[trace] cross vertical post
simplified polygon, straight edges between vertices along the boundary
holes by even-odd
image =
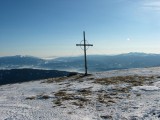
[[[87,72],[87,61],[86,50],[87,50],[86,46],[93,46],[93,44],[86,44],[85,33],[85,31],[83,31],[83,38],[85,39],[80,42],[84,41],[83,42],[85,43],[83,44],[79,43],[81,44],[76,44],[76,46],[84,46],[83,51],[84,49],[84,61],[85,71],[85,75],[86,77],[88,73]]]
[[[83,30],[84,42],[84,54],[85,66],[85,75],[87,75],[87,63],[86,50],[86,43],[85,36],[85,32]]]

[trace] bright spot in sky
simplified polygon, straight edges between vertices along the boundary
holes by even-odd
[[[127,41],[130,41],[132,39],[128,38],[127,37]]]

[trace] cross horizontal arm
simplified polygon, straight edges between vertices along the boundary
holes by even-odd
[[[84,44],[86,45],[82,44],[76,44],[76,46],[93,46],[93,44]]]
[[[93,44],[86,44],[86,46],[93,46]]]

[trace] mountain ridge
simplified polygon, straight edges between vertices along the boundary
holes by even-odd
[[[145,53],[131,52],[131,53],[115,55],[89,55],[87,56],[88,64],[88,70],[91,72],[107,71],[110,70],[123,69],[136,68],[153,67],[160,66],[160,54],[149,54]],[[40,69],[55,70],[72,71],[76,72],[80,72],[84,71],[84,57],[82,56],[66,57],[62,57],[51,59],[44,59],[36,57],[30,56],[25,56],[18,55],[14,56],[0,57],[0,69],[8,69],[27,68],[35,68]]]

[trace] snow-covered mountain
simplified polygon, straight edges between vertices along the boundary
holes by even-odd
[[[80,74],[74,76],[45,79],[45,80],[20,83],[10,85],[6,85],[0,86],[0,120],[159,120],[160,118],[160,75],[160,67],[153,67],[155,68],[132,69],[118,70],[103,72],[98,72],[88,76],[83,76]]]

